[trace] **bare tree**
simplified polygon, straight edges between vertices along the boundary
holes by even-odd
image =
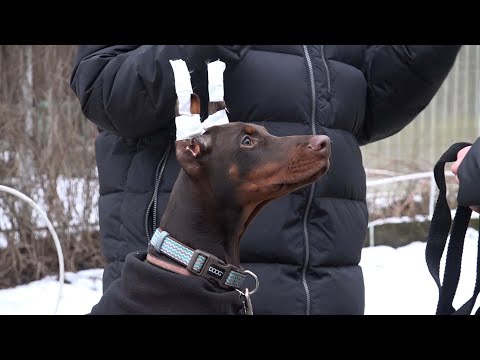
[[[19,189],[29,195],[43,207],[59,235],[64,253],[66,270],[71,271],[103,265],[98,236],[97,208],[98,186],[94,154],[94,140],[97,130],[82,114],[78,100],[70,89],[69,83],[76,47],[68,45],[39,45],[11,46],[0,46],[0,169],[0,183]],[[45,226],[38,217],[17,200],[0,192],[0,239],[6,239],[7,247],[0,250],[0,287],[11,286],[43,277],[48,274],[57,274],[58,264],[54,244]]]

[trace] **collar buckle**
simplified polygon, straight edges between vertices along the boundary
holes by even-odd
[[[227,289],[234,287],[225,283],[231,272],[235,267],[229,264],[226,264],[215,256],[206,252],[197,249],[194,252],[187,266],[187,270],[194,274],[215,282],[221,287]]]

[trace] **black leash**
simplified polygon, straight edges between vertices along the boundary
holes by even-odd
[[[480,270],[480,234],[477,246],[477,255],[476,280],[473,294],[471,298],[457,310],[453,307],[452,303],[457,289],[460,276],[461,266],[465,236],[471,216],[472,210],[468,207],[458,205],[452,226],[451,213],[446,196],[445,163],[456,161],[458,151],[472,144],[463,142],[454,144],[441,156],[434,168],[434,176],[439,192],[428,235],[426,249],[426,260],[428,268],[439,289],[439,299],[435,315],[470,315],[480,290],[480,280],[479,276]],[[450,239],[446,257],[443,283],[440,282],[440,263],[450,230]],[[480,316],[480,307],[475,314]]]

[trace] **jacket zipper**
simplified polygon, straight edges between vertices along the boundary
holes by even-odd
[[[305,256],[302,271],[302,281],[306,295],[306,315],[310,315],[311,302],[309,289],[306,277],[306,271],[308,266],[310,253],[309,248],[308,218],[315,190],[315,182],[310,187],[309,195],[303,221],[303,226],[305,245]],[[316,118],[316,92],[314,78],[313,68],[310,56],[306,45],[303,45],[303,47],[308,67],[310,79],[312,98],[312,109],[311,118],[312,134],[316,136],[316,126],[315,122]],[[324,63],[327,79],[327,89],[329,95],[330,93],[330,76],[329,71],[324,54],[324,48],[321,44],[321,54],[323,65]]]
[[[331,86],[330,75],[329,70],[325,56],[324,51],[324,47],[325,46],[321,45],[321,53],[322,61],[324,65],[326,73],[327,79],[327,90],[328,96],[330,96]]]
[[[161,159],[157,165],[155,173],[155,179],[154,192],[146,211],[145,216],[144,222],[146,233],[148,243],[151,239],[151,237],[155,231],[157,227],[158,198],[158,192],[161,180],[166,164],[168,161],[169,155],[171,148],[171,143],[169,143]],[[149,216],[151,211],[153,211],[152,218],[152,234],[150,234],[149,227]]]

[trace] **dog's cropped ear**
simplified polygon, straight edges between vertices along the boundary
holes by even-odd
[[[198,96],[194,93],[191,94],[190,105],[190,113],[193,114],[200,114],[201,108],[200,100]],[[180,115],[179,108],[179,103],[178,98],[177,98],[175,106],[175,115],[176,117]]]
[[[203,134],[188,139],[176,141],[176,156],[178,161],[183,169],[189,174],[193,176],[197,174],[201,170],[202,157],[210,151],[211,143],[211,137],[207,134]]]
[[[216,113],[217,112],[226,108],[226,105],[224,101],[220,101],[216,102],[209,102],[208,107],[208,115],[211,115]]]

